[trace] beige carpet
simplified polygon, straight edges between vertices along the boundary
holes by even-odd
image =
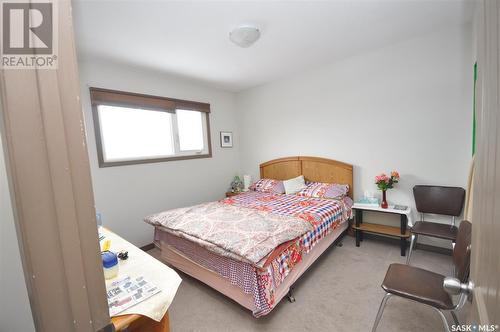
[[[380,286],[389,265],[394,262],[404,262],[405,258],[400,256],[399,246],[376,239],[365,239],[359,248],[355,247],[354,238],[345,236],[342,247],[331,247],[297,282],[294,294],[296,299],[296,303],[290,303],[284,298],[268,316],[257,319],[252,316],[250,312],[211,288],[180,272],[183,281],[169,310],[172,332],[190,331],[370,331],[381,300],[384,293]],[[426,306],[398,298],[390,298],[378,329],[379,332],[396,331],[443,331],[442,324],[437,312]],[[418,249],[412,258],[412,264],[446,275],[451,275],[451,257]],[[159,256],[158,248],[149,252],[154,256]],[[461,322],[466,315],[465,310],[459,314]]]

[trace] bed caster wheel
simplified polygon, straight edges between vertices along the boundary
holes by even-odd
[[[338,247],[342,247],[343,245],[342,241],[341,243],[340,241],[337,245]]]
[[[292,291],[293,293],[293,288],[290,288],[290,289],[287,294],[287,298],[290,303],[294,303],[295,301],[295,296],[294,298]]]

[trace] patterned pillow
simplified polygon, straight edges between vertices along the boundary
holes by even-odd
[[[316,182],[308,182],[307,187],[298,192],[297,195],[307,197],[319,198],[336,199],[341,199],[346,196],[349,190],[349,186],[342,184],[335,184]]]
[[[283,194],[285,191],[283,184],[283,181],[276,180],[270,179],[260,179],[260,180],[252,184],[248,189],[253,190],[259,192],[266,192],[270,193]]]

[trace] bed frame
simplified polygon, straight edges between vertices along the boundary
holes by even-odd
[[[296,156],[277,159],[260,164],[260,172],[261,178],[268,178],[282,180],[289,179],[303,174],[307,181],[349,184],[350,190],[348,194],[352,199],[353,191],[353,169],[352,165],[330,159],[311,157]],[[161,258],[164,262],[197,279],[232,299],[249,310],[253,310],[253,294],[246,294],[239,288],[233,285],[225,278],[191,260],[165,242],[160,241]],[[278,287],[275,294],[276,306],[286,295],[291,303],[295,301],[292,292],[295,283],[299,278],[331,245],[339,242],[347,231],[348,223],[346,222],[334,230],[319,242],[309,253],[305,254],[301,261],[292,270],[282,283]]]

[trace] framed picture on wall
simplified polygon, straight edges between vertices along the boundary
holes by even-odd
[[[226,148],[232,148],[233,146],[233,137],[232,132],[222,132],[221,130],[220,135],[220,139],[221,147]]]

